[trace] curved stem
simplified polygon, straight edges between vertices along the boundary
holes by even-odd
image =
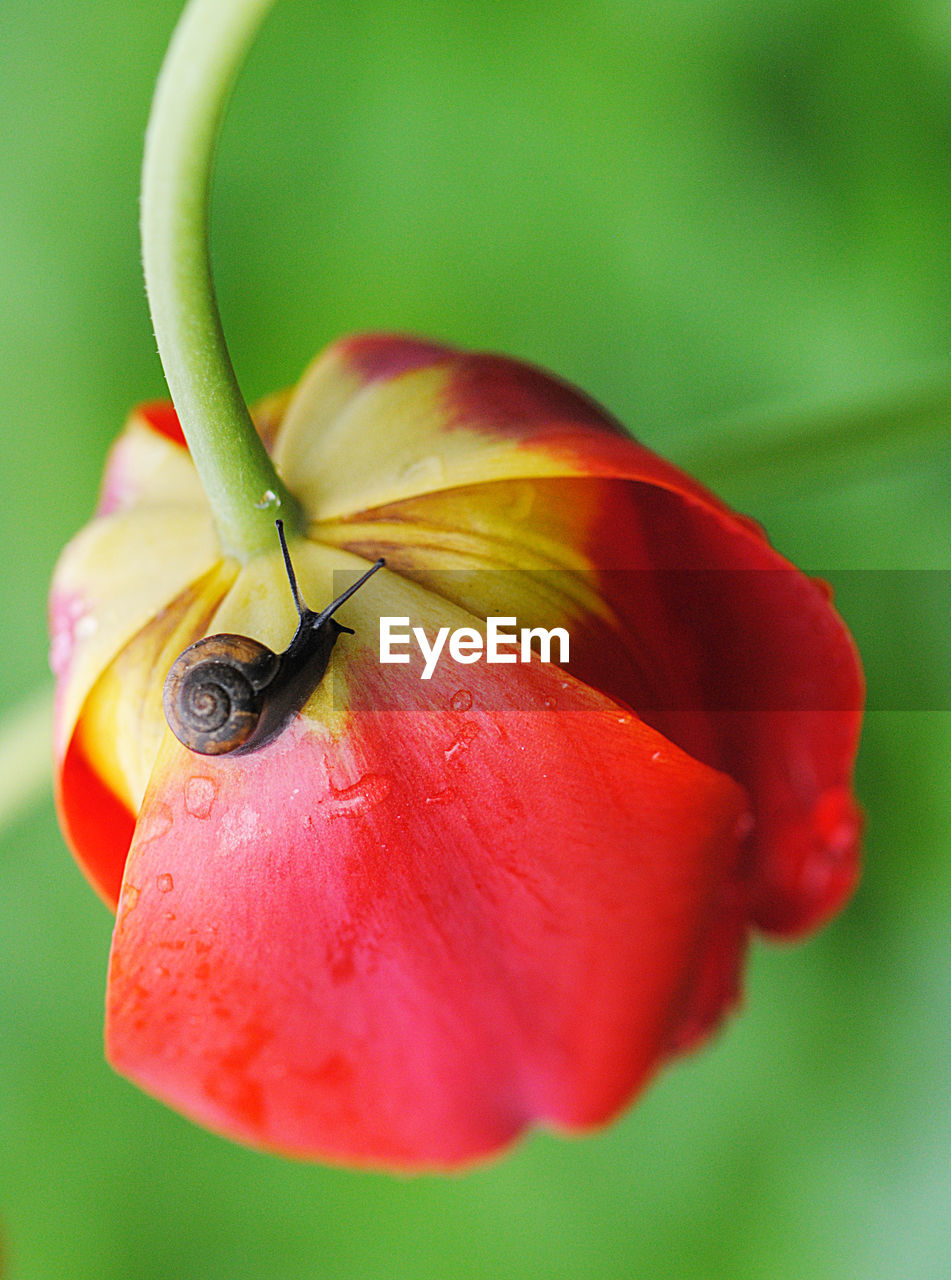
[[[226,551],[244,560],[274,547],[274,517],[279,513],[293,527],[300,522],[296,504],[282,484],[255,429],[238,386],[222,330],[212,279],[208,240],[209,198],[214,150],[228,92],[249,45],[274,0],[191,0],[177,26],[159,78],[146,137],[142,198],[142,238],[146,285],[158,346],[169,387],[192,456],[206,492]]]

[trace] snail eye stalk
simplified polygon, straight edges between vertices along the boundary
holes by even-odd
[[[284,531],[284,521],[278,517],[275,521],[287,575],[298,614],[302,618],[308,611],[301,598]]]
[[[281,519],[276,524],[287,575],[300,620],[288,647],[279,655],[254,638],[224,633],[205,637],[187,648],[171,667],[164,683],[163,702],[167,722],[180,743],[203,756],[255,751],[274,739],[303,707],[325,675],[336,640],[342,634],[355,634],[334,619],[333,614],[386,563],[382,558],[319,614],[305,606],[299,590]]]

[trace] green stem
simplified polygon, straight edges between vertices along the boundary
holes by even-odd
[[[228,92],[249,45],[274,0],[190,0],[180,20],[159,77],[146,138],[142,199],[142,239],[146,284],[157,341],[169,388],[226,551],[244,561],[275,546],[274,519],[279,513],[292,528],[300,522],[296,503],[282,484],[255,429],[237,382],[224,337],[214,291],[208,241],[209,199],[215,145]]]
[[[906,467],[933,456],[943,460],[951,443],[951,374],[942,369],[934,375],[859,394],[843,402],[822,402],[739,416],[710,424],[705,438],[682,443],[677,451],[679,463],[734,502],[768,494],[813,492],[863,481],[885,470]]]

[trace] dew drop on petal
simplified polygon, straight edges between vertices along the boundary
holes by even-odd
[[[199,819],[204,819],[209,816],[217,794],[216,785],[210,778],[196,775],[189,778],[186,782],[184,790],[185,807],[188,813]]]
[[[151,806],[143,814],[137,828],[137,834],[141,843],[146,843],[162,837],[170,830],[173,820],[172,810],[167,805],[159,803]]]
[[[827,790],[821,795],[814,812],[815,828],[826,857],[831,864],[839,865],[850,859],[860,834],[861,822],[859,813],[848,788],[836,787]]]
[[[447,761],[451,761],[461,753],[466,751],[480,732],[479,725],[472,721],[468,721],[463,724],[457,737],[445,751],[445,757]]]
[[[445,468],[442,458],[436,455],[430,455],[415,459],[402,468],[399,477],[400,481],[412,486],[418,486],[423,487],[431,483],[441,483],[445,476]]]
[[[59,679],[65,675],[71,660],[74,646],[72,637],[67,631],[54,631],[51,637],[49,656],[49,664],[53,676]]]
[[[219,831],[218,852],[224,855],[230,854],[259,840],[267,830],[263,825],[261,815],[255,806],[248,804],[238,807],[226,810],[221,820]]]
[[[472,706],[473,700],[471,693],[465,689],[460,689],[452,695],[450,702],[450,706],[453,711],[462,712],[468,711]]]
[[[369,773],[364,775],[355,783],[348,787],[340,789],[331,786],[331,797],[328,803],[331,816],[351,818],[360,816],[381,803],[389,795],[391,788],[391,780],[384,775]]]
[[[456,792],[453,787],[449,786],[431,796],[425,797],[425,804],[444,804],[452,802],[456,797]]]
[[[847,787],[834,787],[826,790],[820,797],[811,815],[812,846],[800,869],[799,890],[805,901],[821,909],[824,903],[838,901],[852,887],[857,869],[857,848],[862,826],[861,815]]]
[[[172,875],[168,873],[163,873],[156,877],[156,886],[159,892],[163,893],[167,893],[173,890],[174,884]]]
[[[58,679],[64,676],[72,660],[77,642],[96,631],[96,620],[90,616],[89,607],[84,599],[77,594],[53,593],[50,606],[50,625],[51,639],[49,661],[52,672]],[[91,627],[85,625],[91,621]]]
[[[141,890],[130,882],[123,887],[120,899],[118,912],[121,921],[137,906],[140,896]]]

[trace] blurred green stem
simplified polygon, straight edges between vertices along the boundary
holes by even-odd
[[[282,484],[255,429],[237,382],[222,330],[213,284],[208,239],[209,203],[214,152],[227,95],[248,48],[274,0],[191,0],[180,19],[159,77],[146,138],[142,196],[142,238],[146,284],[158,346],[171,394],[226,551],[244,561],[274,547],[274,516],[281,515],[292,531],[300,522],[296,504]]]
[[[722,489],[733,500],[770,495],[820,491],[860,481],[883,470],[906,469],[920,456],[951,447],[951,376],[945,368],[926,376],[873,393],[860,394],[843,403],[815,403],[743,414],[710,424],[703,434],[675,450],[678,462],[716,490]]]

